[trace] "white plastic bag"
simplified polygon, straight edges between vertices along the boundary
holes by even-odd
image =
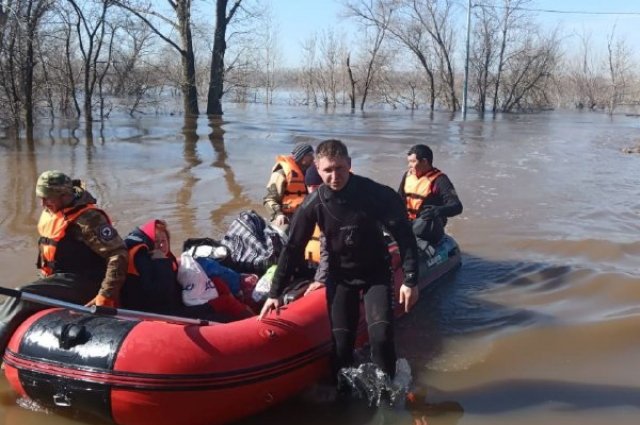
[[[181,256],[177,275],[177,279],[182,287],[182,295],[183,303],[188,306],[200,305],[218,297],[218,292],[215,286],[208,277],[203,269],[193,257],[188,252],[184,252]]]

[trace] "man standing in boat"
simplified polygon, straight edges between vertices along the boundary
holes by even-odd
[[[259,319],[280,306],[279,298],[299,265],[304,261],[305,246],[311,237],[317,224],[324,235],[328,260],[328,277],[326,283],[327,301],[334,345],[334,365],[337,370],[354,365],[353,351],[356,339],[361,296],[364,302],[372,359],[390,377],[394,377],[396,358],[393,329],[393,288],[388,249],[383,233],[382,226],[389,231],[398,243],[403,264],[404,282],[400,289],[399,300],[407,312],[418,299],[417,248],[401,199],[393,189],[370,180],[350,173],[351,163],[346,146],[340,140],[325,140],[317,146],[316,166],[324,184],[307,197],[294,216],[289,231],[289,241],[280,257],[269,295],[261,311]]]
[[[127,273],[128,257],[125,245],[105,212],[96,207],[96,199],[76,181],[59,171],[46,171],[39,176],[36,186],[36,196],[40,198],[43,209],[38,225],[39,239],[38,244],[39,252],[37,264],[42,279],[22,287],[22,291],[79,304],[115,307]],[[9,297],[0,307],[0,350],[4,351],[10,337],[22,321],[34,313],[47,307]]]
[[[314,152],[312,146],[306,143],[297,143],[293,149],[290,155],[281,155],[276,158],[276,163],[272,170],[271,176],[267,185],[267,194],[264,198],[263,202],[268,212],[271,223],[281,229],[286,228],[293,214],[303,201],[308,192],[304,181],[306,169],[313,163],[314,157]]]
[[[403,176],[398,191],[406,206],[409,219],[412,223],[414,232],[418,240],[419,247],[423,250],[428,249],[428,245],[435,246],[444,235],[444,228],[447,222],[447,218],[461,214],[463,207],[458,197],[454,187],[448,176],[433,166],[433,152],[427,145],[419,144],[410,148],[407,154],[408,169]]]

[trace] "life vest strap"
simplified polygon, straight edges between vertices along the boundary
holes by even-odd
[[[49,261],[42,259],[41,260],[41,264],[43,268],[48,268],[54,271],[57,264],[55,260],[53,261]]]
[[[47,245],[54,246],[54,247],[58,245],[58,241],[55,240],[47,237],[40,237],[38,240],[38,244],[41,245]]]
[[[426,199],[426,196],[421,195],[414,193],[407,193],[404,195],[408,198],[424,200]]]
[[[84,205],[79,205],[69,209],[63,212],[65,219],[68,219],[75,215],[75,214],[79,212],[87,207],[87,205],[83,204]]]
[[[285,190],[284,194],[289,195],[306,195],[307,193],[308,192],[302,191],[291,191]]]

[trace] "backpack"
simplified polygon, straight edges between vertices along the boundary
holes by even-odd
[[[229,255],[232,268],[239,272],[250,273],[261,275],[272,265],[277,263],[277,259],[286,243],[286,236],[270,225],[252,209],[240,213],[231,224],[221,243],[229,249]]]

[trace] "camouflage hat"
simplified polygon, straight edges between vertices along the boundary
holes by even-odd
[[[36,185],[36,196],[44,198],[59,196],[66,194],[73,194],[73,186],[71,178],[62,172],[55,170],[50,170],[42,173],[38,178]]]

